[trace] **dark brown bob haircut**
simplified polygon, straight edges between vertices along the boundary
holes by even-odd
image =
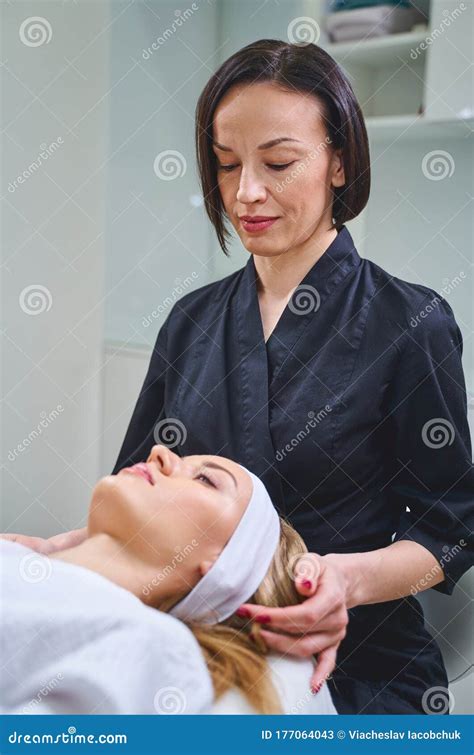
[[[200,95],[196,108],[196,120],[195,141],[199,176],[207,213],[214,227],[222,250],[228,255],[226,241],[231,235],[225,224],[225,211],[217,182],[217,160],[212,148],[214,115],[219,102],[232,86],[246,82],[250,83],[273,82],[286,91],[312,93],[321,105],[325,127],[333,149],[341,149],[346,181],[344,186],[334,187],[332,213],[335,229],[340,230],[344,223],[358,216],[367,204],[370,191],[370,160],[367,134],[362,113],[351,86],[343,71],[332,57],[320,47],[314,44],[295,44],[273,39],[262,39],[245,46],[226,60],[211,77]]]

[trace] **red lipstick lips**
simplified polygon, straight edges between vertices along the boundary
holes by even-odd
[[[244,229],[249,232],[253,232],[265,230],[274,224],[278,219],[278,217],[258,216],[249,216],[245,215],[240,217],[241,223]]]

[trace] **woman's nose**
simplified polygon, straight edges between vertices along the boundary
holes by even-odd
[[[160,470],[163,474],[170,475],[172,472],[176,463],[180,458],[168,448],[160,443],[152,447],[147,462],[154,462],[159,466]]]
[[[245,205],[260,200],[264,200],[266,196],[265,188],[262,182],[258,178],[257,176],[242,171],[239,187],[236,197],[237,201]]]

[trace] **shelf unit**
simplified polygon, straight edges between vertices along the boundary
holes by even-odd
[[[419,140],[433,137],[445,140],[471,138],[474,130],[474,88],[472,84],[472,68],[468,66],[472,58],[472,4],[459,16],[458,5],[452,0],[431,0],[427,26],[418,25],[412,31],[365,39],[340,42],[320,42],[343,69],[350,80],[363,111],[371,142],[396,139]]]

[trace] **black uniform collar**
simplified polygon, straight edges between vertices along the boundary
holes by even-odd
[[[351,234],[344,224],[335,238],[320,258],[315,263],[302,280],[299,285],[313,285],[317,288],[319,283],[323,281],[327,284],[334,276],[339,277],[338,273],[342,272],[347,272],[360,263],[360,257],[355,247]],[[257,278],[257,274],[253,255],[252,254],[246,265],[247,277],[249,281],[255,282]]]

